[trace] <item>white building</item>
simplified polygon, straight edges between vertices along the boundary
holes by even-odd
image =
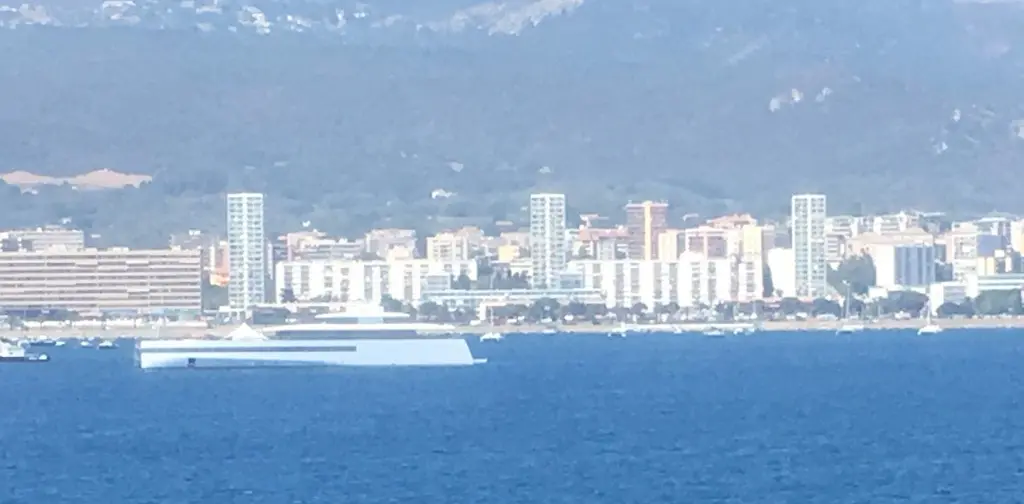
[[[1010,247],[1019,253],[1024,253],[1024,220],[1016,220],[1011,223],[1010,234]]]
[[[264,226],[264,195],[257,193],[237,193],[227,195],[228,268],[229,266],[228,299],[230,308],[234,311],[243,311],[254,305],[265,303],[265,281],[267,270],[267,250]]]
[[[731,269],[733,276],[730,289],[730,296],[731,300],[746,302],[764,298],[764,269],[765,261],[763,255],[741,255],[733,258]]]
[[[666,305],[672,302],[678,302],[682,294],[679,290],[680,282],[679,261],[638,260],[580,260],[569,263],[569,269],[579,274],[582,280],[583,288],[599,290],[603,293],[605,302],[610,307],[631,307],[638,303],[642,303],[652,309],[656,304]]]
[[[736,261],[725,258],[709,259],[702,255],[693,253],[683,253],[678,260],[580,260],[569,263],[569,270],[581,275],[583,288],[602,291],[607,306],[630,307],[641,302],[650,309],[659,304],[666,305],[673,302],[684,308],[705,305],[712,306],[720,302],[735,301],[748,301],[761,298],[761,262]]]
[[[292,261],[278,263],[275,267],[275,281],[280,293],[287,289],[299,300],[328,299],[342,303],[355,302],[379,303],[385,295],[399,301],[418,304],[429,286],[437,286],[437,290],[449,290],[453,280],[464,274],[471,280],[475,281],[477,277],[477,263],[473,260],[438,262],[422,259],[408,259],[389,261],[378,260],[364,261]]]
[[[934,245],[921,243],[919,244],[875,244],[870,247],[870,255],[875,268],[876,276],[876,286],[894,290],[904,287],[925,287],[935,283],[936,254]]]
[[[988,291],[1000,291],[1024,289],[1024,274],[1015,274],[983,275],[972,275],[966,279],[966,295],[972,298],[976,298],[982,293]]]
[[[909,212],[903,211],[898,213],[874,216],[869,218],[870,228],[867,230],[884,236],[904,233],[919,226],[920,220],[920,215],[915,212]]]
[[[559,275],[564,271],[567,259],[566,234],[566,198],[564,194],[532,194],[530,200],[529,212],[530,218],[530,246],[532,267],[531,288],[558,288],[560,284]]]
[[[980,256],[978,248],[979,234],[976,228],[972,225],[960,226],[946,234],[943,238],[946,250],[946,261],[953,266],[954,278],[959,281],[964,281],[968,277],[976,274],[977,261]]]
[[[769,251],[766,262],[771,274],[773,289],[779,297],[796,297],[795,262],[795,256],[792,248],[774,248]]]
[[[967,299],[968,289],[964,283],[958,282],[941,282],[930,285],[926,292],[929,298],[930,309],[934,314],[942,304],[949,302],[958,304],[963,302]]]
[[[827,215],[826,196],[818,194],[799,194],[791,197],[791,218],[794,258],[795,284],[796,296],[804,298],[825,297],[828,293],[825,224]]]

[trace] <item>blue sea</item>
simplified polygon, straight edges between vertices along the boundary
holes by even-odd
[[[168,503],[407,503],[615,503],[1024,503],[1024,332],[950,332],[926,338],[907,332],[871,332],[839,337],[828,334],[764,334],[716,339],[682,335],[632,336],[626,339],[578,335],[511,336],[501,343],[473,343],[475,354],[489,358],[487,365],[455,369],[354,369],[174,370],[144,372],[133,367],[130,345],[111,351],[77,348],[52,349],[50,364],[0,364],[0,503]]]

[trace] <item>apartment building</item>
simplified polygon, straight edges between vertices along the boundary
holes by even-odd
[[[429,261],[440,262],[463,261],[470,259],[471,251],[469,238],[464,234],[449,232],[439,233],[426,239],[426,256]]]
[[[278,296],[287,288],[300,300],[327,298],[341,302],[361,302],[378,303],[386,296],[401,301],[416,304],[422,297],[427,285],[439,285],[447,289],[451,287],[451,282],[464,274],[471,280],[477,280],[477,262],[472,260],[440,262],[423,259],[407,259],[390,261],[377,260],[367,261],[291,261],[279,263],[275,266],[275,283],[279,289]]]
[[[268,243],[265,238],[264,195],[259,193],[235,193],[227,195],[227,215],[229,291],[229,306],[238,313],[265,301],[266,285],[265,281],[268,270]]]
[[[712,259],[721,259],[729,256],[730,252],[738,249],[735,234],[731,230],[708,226],[701,226],[684,230],[685,251],[699,254]]]
[[[793,240],[795,279],[797,296],[808,298],[822,297],[828,295],[826,241],[827,201],[825,194],[798,194],[791,197],[791,223]]]
[[[532,266],[531,287],[535,289],[556,288],[560,285],[560,275],[565,269],[567,257],[566,238],[566,198],[565,194],[544,193],[531,195],[529,207],[530,224],[529,243]]]
[[[625,206],[627,239],[629,244],[629,258],[635,260],[655,260],[661,258],[658,251],[658,236],[667,229],[668,212],[669,206],[664,202],[645,201],[638,203],[630,203]]]
[[[90,249],[73,251],[50,249],[49,250],[0,253],[0,308],[59,308],[82,312],[92,311],[149,314],[170,311],[199,311],[202,307],[202,259],[200,250],[141,250],[119,249],[100,250]]]
[[[629,245],[628,232],[624,226],[617,228],[581,228],[572,247],[572,255],[576,257],[600,260],[609,260],[625,258],[629,253]]]
[[[725,258],[709,259],[702,255],[693,253],[684,253],[676,260],[583,260],[571,262],[568,268],[581,276],[583,288],[602,291],[608,307],[621,306],[629,307],[641,302],[651,308],[658,304],[678,303],[681,307],[711,306],[720,302],[735,301],[748,301],[761,298],[763,267],[761,261],[740,261]]]
[[[979,265],[983,264],[986,258],[995,258],[999,252],[1004,252],[1007,244],[1004,237],[997,234],[989,234],[986,229],[978,226],[974,222],[957,223],[952,230],[939,238],[944,244],[947,262],[952,265],[954,280],[963,281],[969,277],[985,273],[979,269]]]

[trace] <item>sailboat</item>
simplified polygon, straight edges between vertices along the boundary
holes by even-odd
[[[927,335],[941,333],[944,329],[932,321],[932,313],[931,304],[930,300],[925,304],[926,318],[925,325],[918,329],[918,335]]]
[[[849,311],[851,291],[849,284],[847,284],[847,289],[846,296],[843,301],[843,312],[840,325],[836,332],[837,335],[846,334],[851,334],[865,330],[862,324],[849,323]]]

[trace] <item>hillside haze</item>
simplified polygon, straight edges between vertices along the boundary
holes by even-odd
[[[39,224],[64,217],[119,241],[161,242],[169,231],[190,227],[221,228],[223,191],[243,189],[268,192],[273,226],[281,230],[305,220],[337,232],[357,232],[374,225],[433,227],[519,217],[526,192],[537,189],[566,191],[576,209],[616,212],[627,199],[667,198],[680,211],[783,213],[791,191],[826,191],[833,211],[884,210],[908,206],[967,212],[1021,210],[1019,174],[1024,156],[1024,104],[1021,97],[1024,2],[866,0],[859,1],[533,0],[482,3],[468,0],[401,1],[101,2],[45,0],[0,11],[0,44],[7,58],[0,71],[6,98],[0,102],[0,171],[67,177],[103,168],[154,177],[140,189],[98,193],[51,187],[31,196],[0,187],[0,220],[3,225]],[[450,197],[430,197],[439,188]]]

